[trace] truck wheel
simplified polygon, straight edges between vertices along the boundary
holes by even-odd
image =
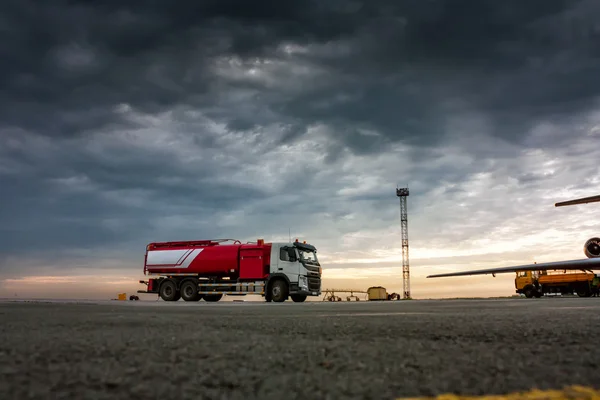
[[[187,280],[182,284],[180,288],[181,296],[184,301],[200,301],[200,296],[198,292],[198,286],[196,282],[192,280]]]
[[[580,297],[590,297],[591,292],[590,294],[589,288],[583,287],[581,287],[577,289],[577,295]]]
[[[277,302],[283,302],[287,299],[288,295],[288,287],[286,282],[281,279],[278,279],[272,283],[269,290],[272,301]]]
[[[290,296],[294,303],[295,302],[303,302],[306,300],[307,296],[308,295],[304,295],[296,294]]]
[[[528,298],[532,298],[534,294],[533,289],[532,287],[527,287],[524,291],[525,296]]]
[[[220,294],[210,295],[208,294],[204,296],[204,300],[207,302],[217,302],[222,299],[223,295],[224,294]]]
[[[179,298],[177,291],[177,289],[175,283],[171,280],[166,280],[161,284],[159,292],[160,297],[165,301],[177,301]]]

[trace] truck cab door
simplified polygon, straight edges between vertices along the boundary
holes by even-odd
[[[282,273],[286,274],[291,281],[296,281],[299,273],[299,267],[298,258],[299,256],[296,250],[293,246],[282,246],[279,251],[279,256],[277,262],[277,267],[274,273]]]
[[[515,288],[521,290],[519,289],[523,289],[525,285],[526,276],[526,272],[522,271],[518,271],[516,274],[515,281]]]

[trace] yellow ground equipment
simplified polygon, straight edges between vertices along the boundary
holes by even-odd
[[[553,293],[568,294],[575,292],[581,297],[588,297],[594,295],[598,295],[600,284],[600,278],[594,273],[568,271],[543,271],[520,271],[516,273],[515,282],[515,288],[517,293],[524,294],[527,298],[535,297],[540,297],[545,294]]]
[[[125,301],[127,300],[127,296],[126,293],[119,293],[117,297],[117,299],[111,299],[114,300],[121,301]],[[129,298],[130,301],[137,301],[139,300],[139,296],[135,295],[130,295]]]
[[[367,291],[369,301],[379,301],[388,300],[388,297],[387,292],[385,288],[380,286],[376,286],[378,287],[370,287]]]
[[[324,289],[324,296],[322,301],[338,302],[342,302],[342,297],[336,294],[341,293],[351,293],[346,298],[347,301],[360,301],[360,297],[355,294],[358,293],[362,293],[366,294],[365,299],[369,301],[377,301],[400,300],[400,295],[396,293],[388,294],[386,288],[379,286],[369,287],[368,291],[349,289]]]
[[[359,297],[354,294],[357,293],[368,293],[364,290],[344,289],[324,289],[324,296],[322,301],[329,301],[333,302],[338,301],[342,301],[342,297],[335,294],[338,293],[350,293],[350,295],[346,297],[347,301],[352,301],[353,298],[355,302],[356,301],[360,301]]]

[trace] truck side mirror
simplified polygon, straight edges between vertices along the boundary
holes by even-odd
[[[293,248],[288,248],[288,253],[289,259],[291,262],[295,262],[297,261],[295,249]]]

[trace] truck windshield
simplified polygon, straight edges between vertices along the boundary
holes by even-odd
[[[301,249],[297,249],[299,250],[300,258],[303,261],[310,263],[317,264],[318,260],[315,252]]]

